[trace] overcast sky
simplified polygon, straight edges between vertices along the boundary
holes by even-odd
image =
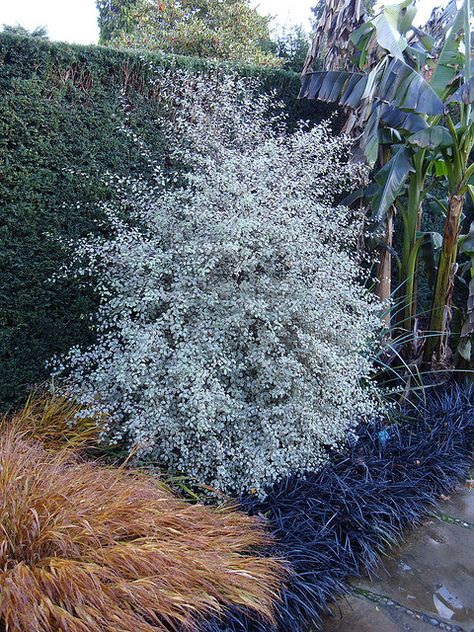
[[[20,24],[26,28],[32,29],[38,26],[46,26],[51,39],[79,43],[97,43],[98,33],[95,0],[0,0],[0,26],[4,24],[13,25]],[[310,8],[316,4],[316,0],[259,0],[252,0],[253,4],[264,14],[270,14],[275,17],[275,26],[280,26],[291,24],[302,24],[309,28]],[[419,0],[420,14],[419,20],[422,24],[429,15],[431,8],[437,4],[444,4],[445,0]]]

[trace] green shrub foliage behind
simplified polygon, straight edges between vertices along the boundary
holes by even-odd
[[[101,203],[111,195],[103,181],[107,172],[130,177],[147,171],[148,166],[132,137],[123,133],[125,102],[128,122],[155,155],[165,162],[162,138],[156,124],[160,106],[150,78],[150,68],[175,66],[203,73],[217,64],[194,58],[144,55],[104,48],[57,44],[4,34],[0,39],[0,407],[6,408],[22,397],[27,387],[47,378],[46,359],[75,345],[91,343],[91,323],[96,305],[91,290],[67,279],[52,284],[49,279],[64,263],[65,254],[57,239],[76,239],[95,229]],[[255,75],[261,80],[262,90],[273,91],[285,102],[292,122],[302,117],[317,122],[331,112],[318,104],[296,101],[300,80],[296,74],[279,70],[232,66],[243,75]]]

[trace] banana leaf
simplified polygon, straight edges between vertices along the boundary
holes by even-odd
[[[449,31],[446,36],[445,42],[438,59],[432,76],[430,82],[431,87],[442,100],[447,98],[452,87],[452,85],[464,64],[464,55],[460,49],[463,32],[464,22],[464,7],[461,7],[455,16]]]
[[[468,82],[463,82],[455,92],[448,98],[448,103],[453,102],[465,104],[465,105],[474,103],[474,77],[471,77]]]
[[[431,126],[419,131],[407,138],[408,142],[421,148],[431,148],[429,149],[446,148],[452,146],[454,141],[451,134],[447,128],[439,125]]]
[[[384,221],[387,211],[401,193],[410,172],[415,171],[411,159],[411,152],[406,146],[400,146],[393,156],[374,177],[380,188],[374,196],[372,200],[372,207],[374,210],[373,219],[375,223],[379,224]]]
[[[396,58],[392,58],[376,69],[378,72],[371,75],[374,84],[367,91],[368,75],[364,73],[353,73],[345,71],[323,71],[308,73],[303,76],[299,98],[317,99],[328,102],[334,102],[354,108],[360,104],[364,94],[368,94],[368,102],[379,100],[387,102],[393,107],[405,110],[428,115],[441,115],[444,110],[443,103],[425,79],[406,63]]]
[[[424,118],[417,114],[403,111],[397,108],[386,106],[381,113],[381,119],[384,124],[389,127],[407,132],[415,133],[427,128],[428,124]]]

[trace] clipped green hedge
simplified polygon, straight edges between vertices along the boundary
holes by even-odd
[[[109,194],[99,178],[107,171],[123,175],[141,172],[147,168],[132,141],[119,130],[124,114],[117,96],[124,88],[131,106],[129,116],[132,125],[156,155],[160,155],[162,140],[154,124],[158,105],[149,93],[149,62],[162,67],[175,66],[201,72],[217,64],[201,59],[152,55],[93,46],[80,46],[46,42],[0,34],[0,407],[6,408],[22,397],[28,387],[48,378],[45,363],[52,355],[64,351],[73,344],[86,344],[91,341],[90,319],[95,311],[92,291],[69,281],[50,282],[51,275],[61,267],[65,256],[57,238],[73,239],[97,228],[94,220],[98,218],[97,202]],[[259,76],[264,90],[274,90],[286,104],[291,122],[301,118],[317,121],[328,116],[331,110],[312,101],[298,102],[299,76],[290,71],[230,65],[241,74]]]

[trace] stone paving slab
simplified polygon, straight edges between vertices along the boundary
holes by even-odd
[[[446,513],[469,523],[474,527],[474,471],[464,486],[459,486],[455,494],[445,502],[443,504],[443,508]]]
[[[376,578],[359,580],[353,583],[353,592],[348,599],[339,601],[334,610],[334,617],[324,621],[323,630],[329,632],[432,632],[437,629],[449,632],[474,632],[474,494],[471,475],[466,483],[452,497],[443,499],[439,508],[428,517],[424,525],[409,535],[401,547],[390,551],[390,555],[385,558]]]
[[[442,621],[435,618],[425,618],[425,614],[412,610],[407,610],[388,599],[388,604],[376,602],[363,596],[351,595],[346,599],[339,601],[338,610],[334,610],[334,616],[325,620],[322,630],[326,632],[432,632],[438,630],[445,632],[464,632],[464,629],[459,626]],[[379,600],[380,596],[373,594]]]

